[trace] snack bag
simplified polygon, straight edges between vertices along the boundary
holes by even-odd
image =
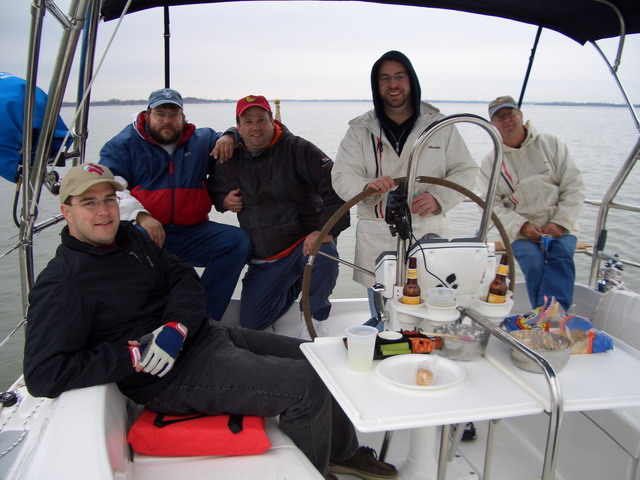
[[[572,341],[572,354],[600,353],[613,349],[613,341],[609,335],[593,327],[592,323],[587,319],[582,317],[571,315],[567,315],[562,321],[560,327],[561,332],[567,336]]]
[[[506,318],[503,322],[503,327],[509,332],[516,330],[534,329],[541,329],[549,332],[551,320],[557,316],[559,305],[553,296],[550,303],[545,295],[544,300],[544,304],[523,315],[516,315]]]

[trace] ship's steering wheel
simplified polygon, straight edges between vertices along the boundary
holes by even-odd
[[[323,240],[337,221],[355,205],[367,197],[377,192],[373,189],[367,188],[347,202],[338,210],[331,217],[325,224],[312,247],[309,255],[310,259],[314,259],[318,253]],[[313,264],[313,260],[305,266],[303,278],[302,291],[302,301],[303,313],[307,329],[312,340],[317,336],[312,323],[309,301],[309,294]],[[432,184],[446,187],[461,193],[484,209],[485,203],[481,198],[469,190],[453,182],[443,179],[433,177],[421,176],[417,178],[419,183]],[[499,233],[508,257],[509,267],[509,290],[513,292],[515,284],[515,274],[512,248],[505,229],[496,214],[492,212],[491,218]],[[393,179],[397,186],[401,181],[405,181],[406,177]]]

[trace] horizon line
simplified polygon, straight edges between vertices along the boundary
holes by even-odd
[[[552,101],[524,101],[522,105],[575,106],[600,106],[627,107],[627,105],[622,103],[598,102],[553,101]],[[131,99],[121,100],[123,99],[115,99],[90,101],[90,105],[98,106],[107,105],[132,105],[147,104],[148,100],[142,99],[135,100]],[[291,102],[367,102],[372,103],[372,99],[276,99],[270,101]],[[206,99],[198,97],[184,97],[183,102],[187,104],[218,103],[236,103],[238,100],[228,99]],[[464,103],[487,104],[492,100],[459,100],[437,99],[422,99],[429,103]],[[76,102],[62,102],[62,107],[74,107]],[[640,104],[634,104],[634,108],[640,108]]]

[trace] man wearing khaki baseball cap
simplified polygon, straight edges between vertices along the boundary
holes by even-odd
[[[94,246],[105,246],[111,244],[120,223],[119,217],[118,198],[115,192],[124,190],[123,185],[116,181],[111,171],[106,167],[93,163],[88,162],[71,168],[62,180],[60,190],[61,211],[67,223],[70,236]]]
[[[575,269],[573,258],[577,242],[578,227],[577,221],[585,196],[585,188],[579,169],[572,160],[567,146],[553,135],[538,132],[530,122],[523,123],[523,114],[517,102],[510,96],[500,96],[489,103],[488,110],[491,122],[500,133],[503,143],[503,163],[494,201],[494,210],[504,225],[512,243],[513,252],[524,275],[532,308],[543,306],[546,297],[554,297],[566,312],[572,304]],[[479,180],[480,192],[486,191],[493,164],[493,150],[483,160]],[[550,247],[541,249],[540,241],[543,236],[551,238]]]
[[[120,221],[115,192],[122,189],[107,167],[86,163],[72,168],[62,180],[62,210],[68,223],[61,232],[61,242],[54,257],[43,270],[30,291],[23,368],[26,386],[32,396],[54,398],[69,390],[113,383],[131,400],[155,412],[174,415],[234,413],[279,418],[279,428],[289,436],[321,474],[328,475],[329,458],[349,458],[358,448],[357,436],[353,426],[300,350],[301,340],[267,332],[223,326],[207,319],[203,286],[193,268],[168,251],[156,245],[137,227],[128,221]],[[369,450],[365,448],[367,465],[381,464]]]

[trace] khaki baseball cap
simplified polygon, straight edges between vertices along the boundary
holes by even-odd
[[[489,103],[488,110],[489,116],[490,118],[498,111],[503,108],[510,108],[519,109],[517,102],[510,96],[501,96]]]
[[[71,196],[76,196],[83,193],[94,185],[105,182],[110,184],[118,191],[124,191],[124,186],[115,179],[110,169],[105,166],[90,162],[86,162],[70,169],[62,179],[60,187],[60,203],[64,203]]]

